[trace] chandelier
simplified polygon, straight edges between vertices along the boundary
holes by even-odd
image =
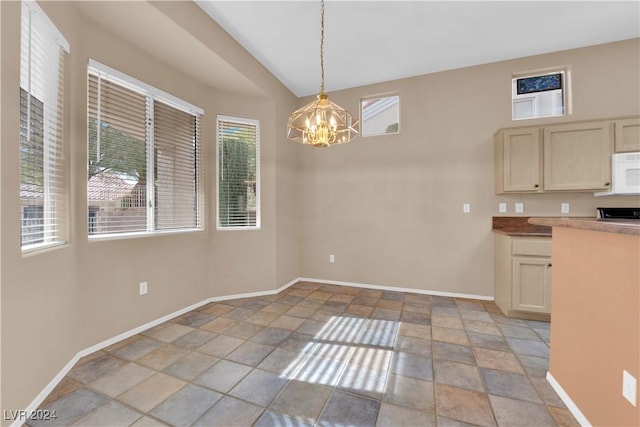
[[[354,119],[348,111],[329,100],[324,90],[324,0],[321,0],[321,34],[320,53],[321,81],[320,90],[316,100],[295,111],[289,116],[287,138],[302,144],[318,147],[328,147],[335,144],[347,143],[358,135],[358,121]]]

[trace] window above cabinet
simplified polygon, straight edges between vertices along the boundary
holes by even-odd
[[[546,117],[563,116],[567,114],[568,98],[569,94],[568,89],[568,72],[562,69],[543,73],[530,73],[514,75],[512,79],[512,120],[518,120],[539,118]]]

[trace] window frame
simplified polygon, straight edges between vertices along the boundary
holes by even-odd
[[[571,114],[570,103],[570,70],[566,67],[557,67],[547,69],[516,73],[512,73],[511,80],[511,120],[516,122],[546,118],[565,117]],[[561,114],[534,115],[527,117],[515,117],[515,112],[514,105],[519,102],[524,102],[528,99],[535,98],[535,94],[528,97],[522,95],[519,99],[517,92],[517,80],[531,78],[548,76],[556,74],[561,74],[561,88],[555,90],[560,90],[561,106],[562,110]],[[531,94],[546,92],[544,90],[539,92],[531,92]]]
[[[67,94],[66,79],[68,56],[70,52],[70,45],[55,25],[34,0],[23,0],[21,4],[20,23],[20,39],[19,88],[20,92],[19,113],[20,126],[19,143],[20,156],[18,160],[20,175],[19,202],[20,214],[20,247],[22,255],[30,255],[37,252],[67,245],[69,238],[69,225],[68,180],[65,129],[68,124],[67,103],[65,99]],[[22,110],[23,102],[23,91],[26,99],[27,113],[25,120],[27,132],[25,143],[32,145],[29,134],[34,120],[30,113],[34,100],[41,104],[42,114],[42,166],[23,160]],[[24,167],[34,167],[42,173],[42,204],[23,204],[22,191]],[[25,228],[35,228],[26,224],[34,218],[25,218],[25,212],[37,207],[41,214],[42,229],[37,233],[42,235],[41,241],[23,243]],[[47,60],[39,55],[49,55],[57,57],[55,66],[42,67],[41,61]],[[56,77],[56,87],[54,96],[45,89]],[[32,43],[33,37],[41,37],[41,42],[37,41],[35,47]],[[29,56],[24,67],[23,52]],[[41,100],[35,92],[41,92]],[[25,20],[30,27],[24,27]],[[23,77],[27,87],[23,87]],[[36,63],[33,67],[34,54]],[[37,86],[32,86],[33,80]],[[42,86],[39,90],[38,84]]]
[[[153,197],[152,206],[147,200],[146,205],[147,230],[141,231],[113,232],[94,234],[90,234],[91,227],[95,227],[95,218],[91,218],[92,211],[87,196],[86,216],[87,225],[86,229],[89,241],[113,240],[198,232],[205,231],[205,222],[204,212],[205,200],[203,188],[204,184],[204,178],[203,157],[204,153],[202,123],[204,119],[204,110],[190,103],[137,79],[90,58],[87,67],[87,89],[89,83],[89,76],[92,74],[131,91],[141,94],[145,97],[147,107],[146,126],[148,131],[144,142],[147,153],[145,163],[147,170],[146,194]],[[195,192],[196,226],[192,227],[172,228],[159,228],[153,222],[157,205],[157,198],[153,188],[149,183],[154,181],[154,168],[157,158],[154,154],[154,135],[155,123],[153,115],[155,101],[197,117],[198,123],[196,133],[195,161],[197,182]],[[87,147],[89,143],[89,128],[87,124]],[[86,120],[89,121],[89,108],[87,108]],[[87,106],[89,106],[89,91],[87,90]],[[87,165],[89,161],[90,154],[87,150]],[[87,195],[89,190],[87,181]],[[152,112],[148,113],[150,107]]]
[[[364,138],[399,134],[401,129],[400,119],[401,115],[401,102],[399,93],[387,93],[385,94],[381,94],[362,97],[359,104],[360,112],[360,136]],[[371,100],[380,100],[389,99],[394,97],[398,100],[393,104],[397,104],[397,120],[394,124],[397,124],[397,130],[390,132],[382,132],[366,133],[365,110],[364,103]],[[393,125],[394,123],[389,123],[386,127]]]
[[[248,231],[261,229],[261,196],[260,151],[260,123],[259,119],[254,119],[242,117],[218,114],[216,118],[216,172],[215,177],[216,199],[215,219],[216,217],[216,230],[221,231],[239,231],[243,230]],[[220,136],[219,127],[221,122],[231,122],[252,125],[256,127],[256,151],[255,156],[256,162],[256,188],[255,192],[256,200],[256,220],[255,225],[239,226],[222,226],[220,219],[220,161],[219,157],[220,149]]]

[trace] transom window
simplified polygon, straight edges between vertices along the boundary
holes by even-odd
[[[361,100],[361,131],[363,137],[399,133],[399,114],[400,100],[398,95],[390,96],[366,98]]]
[[[537,74],[529,74],[514,76],[512,80],[512,119],[515,120],[566,115],[566,99],[567,95],[566,86],[566,72],[562,70],[552,72]]]
[[[200,121],[203,111],[183,101],[99,63],[91,59],[88,70],[88,232],[92,236],[143,234],[203,228],[202,214]]]

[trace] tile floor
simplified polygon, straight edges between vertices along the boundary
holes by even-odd
[[[204,426],[466,426],[470,425],[529,426],[574,426],[578,424],[545,379],[549,352],[549,323],[504,318],[494,303],[460,299],[301,282],[276,295],[212,303],[81,359],[40,407],[56,411],[57,419],[48,422],[31,420],[27,425],[134,426],[187,425]]]

